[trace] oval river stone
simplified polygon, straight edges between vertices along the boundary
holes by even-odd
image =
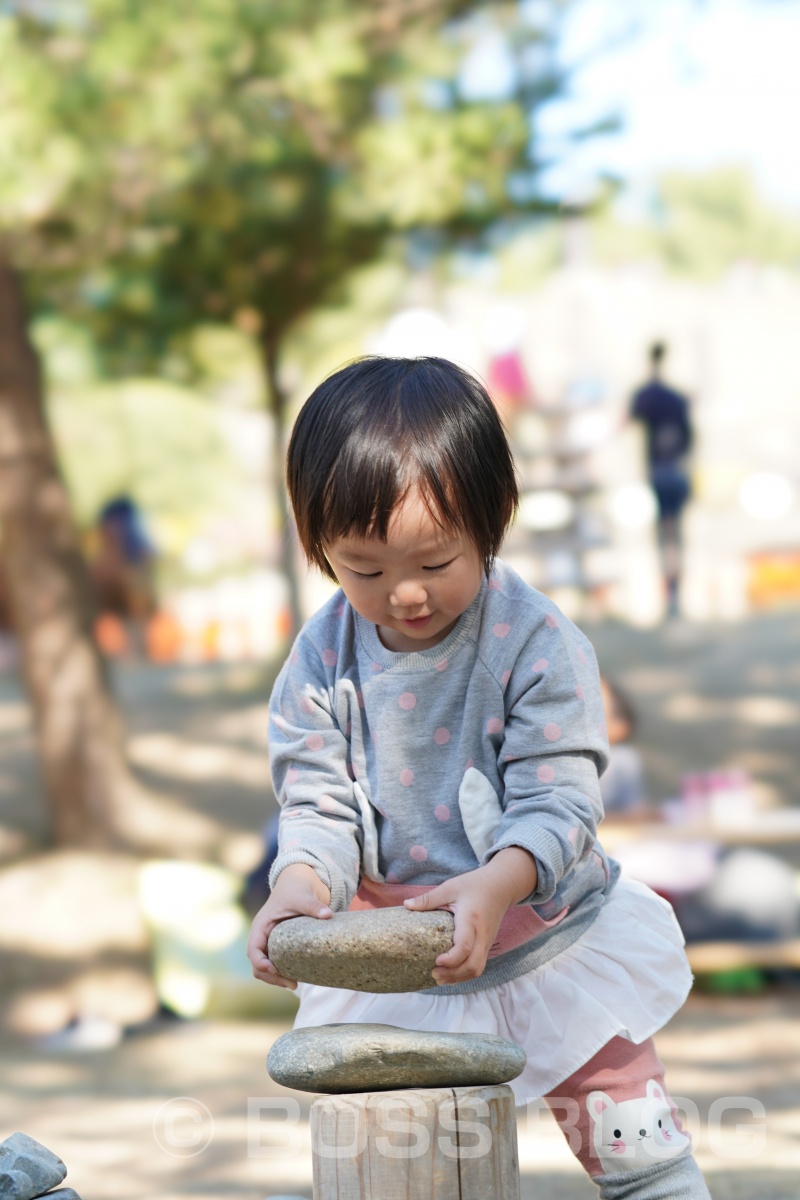
[[[524,1070],[526,1055],[522,1048],[502,1037],[487,1034],[414,1031],[381,1024],[333,1024],[294,1030],[278,1038],[269,1052],[267,1066],[270,1077],[282,1085],[304,1091],[336,1094],[420,1087],[425,1088],[500,1084],[517,1077]]]
[[[325,920],[308,917],[291,918],[278,924],[269,937],[268,956],[280,974],[289,979],[325,986],[380,993],[408,992],[436,987],[432,972],[437,957],[453,945],[454,916],[448,911],[412,912],[402,907],[340,912]]]

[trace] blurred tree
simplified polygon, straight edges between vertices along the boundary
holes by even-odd
[[[655,181],[651,218],[647,223],[621,218],[610,204],[590,219],[592,250],[598,261],[614,263],[648,258],[659,259],[673,271],[702,279],[714,279],[736,265],[757,264],[796,268],[800,263],[800,219],[770,203],[758,190],[750,172],[745,167],[729,167],[700,172],[670,172]]]
[[[90,845],[113,845],[121,832],[116,809],[137,790],[126,764],[120,720],[107,688],[104,666],[92,635],[93,612],[89,585],[66,489],[59,473],[44,406],[38,360],[27,334],[27,323],[19,280],[5,256],[0,253],[0,447],[0,516],[5,584],[12,619],[21,643],[23,671],[34,711],[45,786],[52,805],[51,831],[56,842]]]
[[[476,239],[499,218],[553,207],[540,201],[531,113],[561,86],[551,53],[555,19],[568,0],[548,0],[536,6],[454,0],[285,0],[266,6],[256,0],[178,0],[168,5],[131,6],[126,0],[77,0],[55,4],[7,0],[0,21],[0,136],[8,150],[0,164],[0,226],[12,232],[9,254],[24,273],[32,304],[85,320],[103,353],[106,369],[124,375],[158,367],[174,374],[191,369],[186,342],[201,321],[233,322],[259,345],[267,398],[277,431],[273,475],[286,574],[294,581],[293,556],[281,479],[287,398],[280,374],[281,345],[295,322],[321,302],[334,300],[353,268],[377,258],[391,237],[422,231],[437,245],[447,238]],[[464,74],[464,60],[489,27],[495,31],[495,67]],[[18,569],[12,555],[6,555],[9,574]]]

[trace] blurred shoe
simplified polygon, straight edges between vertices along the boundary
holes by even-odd
[[[35,1043],[38,1049],[47,1052],[89,1052],[111,1048],[120,1042],[122,1035],[122,1027],[116,1022],[104,1017],[93,1015],[84,1015],[75,1018],[64,1028],[54,1033],[38,1038]]]

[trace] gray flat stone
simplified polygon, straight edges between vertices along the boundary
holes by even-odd
[[[58,1156],[26,1134],[17,1132],[5,1139],[0,1145],[0,1200],[31,1200],[44,1194],[61,1182],[67,1174],[66,1166]]]
[[[452,946],[454,919],[451,913],[441,910],[419,913],[400,907],[338,913],[328,920],[300,917],[287,920],[277,925],[270,936],[268,951],[271,962],[285,978],[325,986],[380,993],[409,992],[437,986],[431,974],[437,957]]]
[[[67,1187],[68,1188],[58,1189],[47,1193],[47,1200],[50,1200],[50,1197],[57,1197],[61,1200],[82,1200],[78,1193],[74,1191],[74,1189]]]
[[[417,1087],[478,1086],[504,1083],[520,1075],[526,1063],[526,1053],[513,1042],[495,1035],[414,1031],[381,1024],[335,1024],[294,1030],[278,1038],[270,1050],[267,1061],[268,1072],[276,1082],[299,1090],[333,1094]]]

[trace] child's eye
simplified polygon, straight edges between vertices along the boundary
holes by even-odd
[[[351,568],[351,574],[355,577],[362,580],[378,578],[383,572],[377,572],[369,574],[356,571]]]
[[[423,570],[430,572],[438,572],[443,570],[453,562],[456,560],[452,559],[444,563],[433,566],[423,567]]]

